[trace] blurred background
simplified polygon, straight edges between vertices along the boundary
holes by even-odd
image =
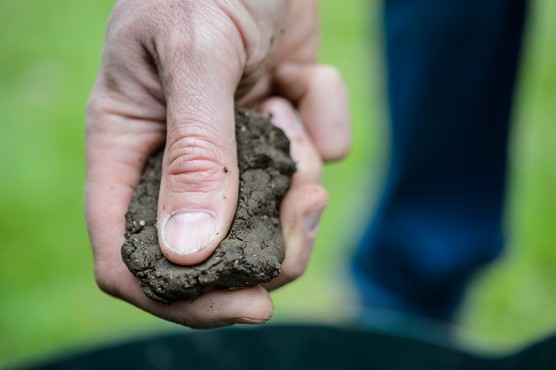
[[[92,258],[83,215],[84,163],[83,120],[86,98],[95,78],[101,54],[105,27],[113,0],[2,0],[0,5],[0,365],[9,361],[42,357],[72,348],[79,348],[156,331],[181,329],[101,293],[93,279]],[[511,151],[511,189],[507,215],[508,249],[494,265],[478,274],[465,300],[460,323],[460,338],[465,345],[484,351],[507,351],[540,339],[556,330],[556,24],[556,1],[536,0],[529,20],[515,111]],[[276,309],[272,322],[341,322],[349,318],[354,301],[347,275],[347,258],[368,211],[361,206],[375,198],[385,160],[387,122],[380,22],[380,1],[352,0],[340,4],[333,0],[321,0],[323,27],[322,61],[340,68],[349,86],[355,135],[354,147],[348,159],[326,167],[325,182],[331,196],[330,206],[325,214],[313,259],[306,274],[298,281],[274,293]]]

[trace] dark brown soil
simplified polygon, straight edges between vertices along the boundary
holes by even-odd
[[[126,240],[121,251],[123,260],[133,274],[139,278],[141,286],[147,296],[155,300],[168,303],[193,299],[216,288],[232,289],[251,286],[271,280],[279,274],[284,255],[284,246],[279,219],[279,205],[291,182],[291,177],[295,171],[295,165],[289,154],[289,141],[281,130],[272,125],[268,120],[250,111],[238,109],[236,113],[236,134],[240,175],[240,188],[237,212],[229,234],[206,261],[196,266],[182,266],[171,263],[161,253],[158,242],[156,223],[156,212],[161,173],[162,151],[153,156],[145,169],[126,214]]]

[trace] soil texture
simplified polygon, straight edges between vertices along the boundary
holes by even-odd
[[[121,250],[123,260],[131,272],[140,280],[140,284],[146,295],[155,300],[167,303],[178,301],[192,300],[216,288],[233,289],[251,286],[270,281],[279,274],[285,251],[279,219],[279,204],[289,188],[295,165],[289,154],[290,143],[282,131],[271,124],[269,120],[251,111],[236,109],[236,138],[238,146],[238,157],[240,186],[237,212],[228,235],[205,262],[194,266],[175,265],[164,257],[159,246],[157,232],[157,206],[162,164],[162,151],[154,155],[149,161],[142,175],[140,183],[136,189],[126,215],[125,242]],[[231,174],[231,169],[224,167],[223,171]]]

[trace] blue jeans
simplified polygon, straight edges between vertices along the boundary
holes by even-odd
[[[390,159],[385,181],[378,207],[366,230],[353,259],[353,274],[364,305],[382,307],[415,313],[442,320],[451,320],[469,279],[478,268],[493,260],[501,251],[503,244],[503,210],[505,193],[507,141],[512,99],[520,51],[527,0],[384,0],[384,28],[387,63],[389,109],[391,122],[389,149]]]

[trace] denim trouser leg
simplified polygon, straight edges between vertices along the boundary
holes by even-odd
[[[479,267],[495,258],[502,248],[502,216],[505,191],[508,126],[526,8],[526,0],[385,0],[384,17],[391,126],[390,135],[390,160],[385,183],[377,211],[356,252],[353,263],[354,276],[364,304],[412,312],[435,318],[450,320],[471,274]]]

